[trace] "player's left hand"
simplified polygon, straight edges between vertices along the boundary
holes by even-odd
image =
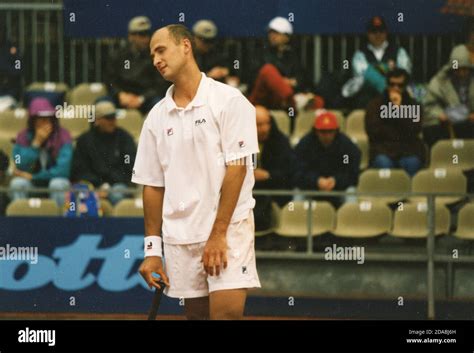
[[[227,268],[227,243],[226,239],[225,232],[217,232],[213,230],[206,244],[202,258],[203,265],[205,270],[208,275],[212,276],[214,275],[219,276],[222,268],[223,269]]]

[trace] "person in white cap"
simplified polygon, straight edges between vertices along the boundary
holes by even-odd
[[[164,293],[170,297],[185,298],[185,312],[188,319],[241,319],[243,314],[248,288],[260,287],[255,258],[253,209],[256,204],[251,192],[255,182],[252,161],[258,150],[255,109],[238,89],[206,77],[199,69],[194,58],[194,39],[192,33],[182,25],[170,25],[157,30],[151,38],[150,51],[154,65],[164,78],[173,83],[162,100],[150,111],[141,132],[136,159],[132,175],[132,182],[143,185],[143,203],[145,222],[145,259],[138,270],[150,287],[160,288],[157,278],[151,275],[156,272],[166,284]],[[161,233],[163,237],[165,269],[162,262]]]
[[[289,44],[291,35],[293,34],[293,26],[286,18],[280,17],[276,17],[269,22],[268,29],[268,45],[261,54],[259,59],[256,60],[253,88],[248,99],[255,105],[262,105],[272,109],[285,109],[296,106],[293,98],[296,89],[298,89],[302,82],[302,75],[299,65],[299,60],[295,53]]]
[[[145,114],[163,97],[169,85],[156,71],[150,61],[148,50],[151,34],[151,23],[147,16],[138,16],[131,19],[128,25],[128,46],[111,55],[109,58],[105,75],[105,81],[109,89],[109,93],[112,97],[117,107],[127,109],[138,109]]]

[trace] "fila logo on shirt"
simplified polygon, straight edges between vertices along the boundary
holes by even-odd
[[[169,136],[173,135],[173,128],[170,128],[166,129],[167,136]]]
[[[195,126],[196,126],[206,123],[206,121],[204,118],[202,119],[195,120]]]
[[[244,148],[245,146],[245,142],[243,141],[239,141],[238,143],[240,148]]]

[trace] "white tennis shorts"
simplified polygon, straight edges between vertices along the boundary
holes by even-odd
[[[184,245],[164,244],[164,257],[165,269],[169,279],[170,287],[166,287],[164,292],[167,296],[175,298],[195,298],[208,296],[212,291],[248,288],[260,288],[260,283],[256,268],[254,239],[255,235],[254,217],[251,209],[249,217],[229,225],[226,237],[227,241],[227,258],[228,262],[226,270],[221,268],[220,276],[208,276],[201,261],[206,242]]]

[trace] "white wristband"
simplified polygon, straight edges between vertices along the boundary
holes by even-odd
[[[144,239],[144,251],[145,257],[154,256],[162,257],[162,250],[161,237],[152,235],[154,236],[146,236]]]

